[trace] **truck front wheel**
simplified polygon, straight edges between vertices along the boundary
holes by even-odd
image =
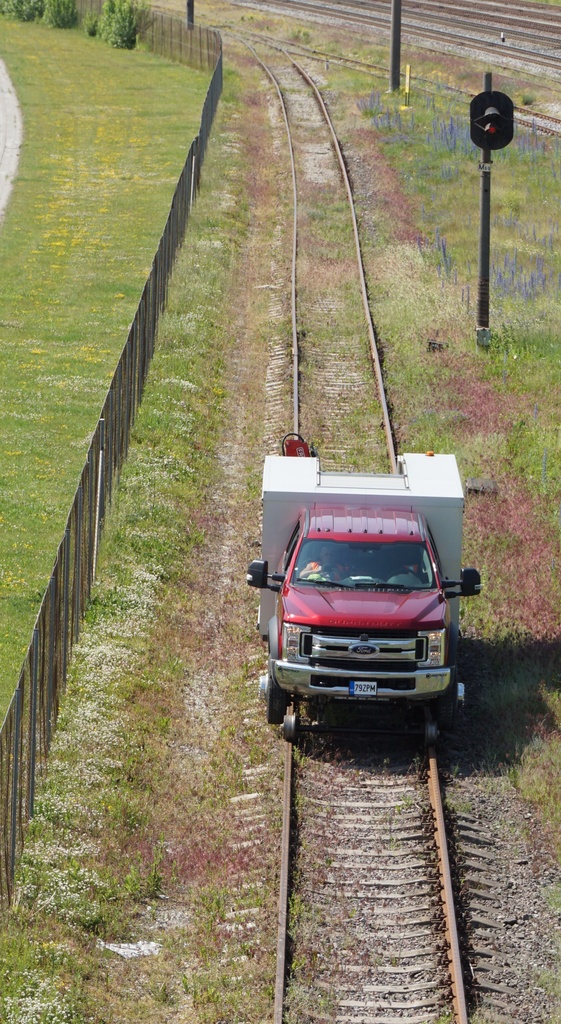
[[[453,732],[456,726],[456,722],[458,703],[458,687],[456,671],[454,668],[451,682],[445,693],[436,699],[436,719],[439,730],[445,732]]]
[[[279,686],[270,673],[267,680],[266,696],[266,715],[268,724],[277,725],[283,724],[287,706],[287,698],[285,693]]]

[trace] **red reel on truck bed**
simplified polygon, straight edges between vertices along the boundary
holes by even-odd
[[[298,433],[291,433],[284,436],[281,443],[283,456],[296,457],[310,457],[311,453],[310,448],[306,441]]]

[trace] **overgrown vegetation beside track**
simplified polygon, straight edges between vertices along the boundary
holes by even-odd
[[[0,457],[2,468],[2,530],[0,536],[0,598],[2,613],[0,636],[0,710],[5,707],[17,684],[17,677],[65,523],[92,432],[150,267],[188,148],[198,128],[208,75],[166,62],[149,53],[117,53],[78,32],[53,32],[40,25],[15,23],[2,18],[1,54],[6,62],[23,109],[25,130],[19,174],[0,235],[0,343],[2,350]]]

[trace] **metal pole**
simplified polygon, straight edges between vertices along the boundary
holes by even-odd
[[[82,544],[83,492],[82,483],[80,483],[77,493],[76,514],[76,531],[75,550],[74,573],[74,643],[78,640],[81,622],[82,600],[81,590],[82,584]]]
[[[117,386],[116,430],[115,435],[115,443],[116,447],[115,458],[115,465],[118,471],[120,471],[123,456],[122,435],[123,426],[122,425],[122,400],[123,378],[123,358],[121,358],[118,365]]]
[[[12,769],[11,806],[10,841],[10,882],[13,886],[17,846],[17,829],[19,794],[20,745],[20,739],[22,712],[22,692],[20,684],[14,693],[14,728],[12,758],[13,756]]]
[[[93,448],[91,445],[87,455],[88,476],[87,474],[88,485],[88,524],[87,535],[88,539],[87,562],[87,596],[90,596],[93,579],[93,510],[94,502],[95,482],[93,478],[94,474],[94,455]]]
[[[196,183],[196,168],[198,135],[193,141],[192,146],[191,176],[190,187],[190,192],[189,207],[191,208],[193,205]]]
[[[490,215],[491,193],[491,151],[483,148],[479,166],[481,174],[480,191],[480,229],[479,242],[478,285],[476,331],[477,344],[483,347],[488,347],[490,343],[489,312],[490,247]],[[492,91],[492,72],[485,72],[483,90],[487,92]]]
[[[109,391],[109,415],[107,423],[107,440],[106,444],[107,450],[106,464],[107,470],[107,492],[109,502],[111,502],[112,496],[112,489],[114,465],[113,440],[114,434],[114,387]]]
[[[194,24],[194,0],[187,0],[186,12],[187,16],[187,28],[193,28]]]
[[[389,91],[395,91],[400,89],[400,54],[401,32],[401,0],[392,0],[391,7],[391,30],[390,53],[390,70]]]
[[[32,818],[34,813],[35,779],[37,732],[38,702],[38,665],[39,643],[39,630],[36,626],[33,633],[31,664],[31,689],[30,712],[30,740],[29,763],[28,794],[28,818]]]
[[[65,530],[64,543],[64,565],[63,588],[63,633],[62,656],[62,683],[64,688],[66,684],[68,660],[72,644],[69,634],[69,598],[70,576],[70,546],[71,542],[70,529],[68,526]]]
[[[55,634],[55,623],[57,611],[57,578],[52,574],[49,584],[49,608],[50,612],[49,623],[48,679],[47,692],[46,733],[46,739],[47,751],[50,747],[52,728],[52,714],[54,691],[54,678]],[[57,574],[60,576],[60,566]]]
[[[105,422],[102,417],[99,422],[99,444],[98,467],[97,495],[94,540],[92,577],[95,580],[97,568],[97,560],[100,535],[100,529],[104,511],[103,491],[104,471]]]

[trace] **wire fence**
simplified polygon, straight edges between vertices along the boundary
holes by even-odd
[[[95,576],[98,548],[104,517],[128,450],[130,434],[141,399],[150,361],[153,354],[159,317],[166,304],[168,286],[175,256],[182,243],[191,206],[199,185],[201,167],[222,87],[222,55],[220,35],[214,31],[189,29],[193,44],[200,46],[192,63],[203,68],[212,51],[212,78],[204,104],[199,134],[191,145],[174,194],[168,218],[98,422],[81,476],[20,674],[19,681],[0,731],[0,909],[9,905],[12,897],[16,862],[23,843],[26,824],[33,815],[36,781],[44,769],[65,686],[71,651],[78,635]],[[158,54],[164,38],[180,40],[182,31],[176,25],[173,31],[167,23],[180,20],[164,16],[164,29],[145,40]],[[175,58],[191,64],[185,49],[181,57]]]
[[[141,25],[139,38],[148,48],[173,61],[183,63],[204,70],[215,66],[217,58],[216,47],[217,32],[194,26],[188,27],[186,22],[176,18],[172,18],[160,12],[151,11]]]

